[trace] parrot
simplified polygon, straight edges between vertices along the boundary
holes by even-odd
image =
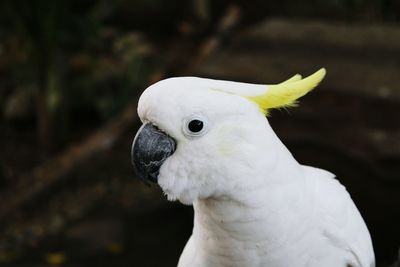
[[[243,267],[350,267],[375,267],[374,253],[370,233],[359,211],[346,189],[331,172],[318,168],[300,164],[277,136],[268,122],[271,109],[287,108],[297,105],[298,99],[314,89],[322,80],[326,73],[325,67],[304,78],[299,74],[279,84],[256,84],[187,76],[167,78],[151,85],[140,95],[137,110],[142,125],[134,138],[131,150],[131,160],[138,177],[147,184],[156,183],[171,202],[177,200],[186,205],[193,205],[194,213],[193,230],[177,263],[179,267],[212,267],[216,266]]]

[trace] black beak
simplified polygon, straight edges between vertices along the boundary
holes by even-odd
[[[160,168],[166,159],[173,154],[176,148],[176,143],[174,139],[162,132],[150,123],[145,123],[138,131],[133,141],[131,153],[132,163],[140,179],[144,181],[147,185],[149,181],[156,183]]]

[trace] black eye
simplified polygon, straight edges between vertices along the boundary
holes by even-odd
[[[196,133],[200,132],[203,128],[203,122],[199,120],[195,120],[197,119],[190,121],[188,125],[188,128],[191,132]]]

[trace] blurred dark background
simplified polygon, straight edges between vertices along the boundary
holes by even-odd
[[[269,119],[274,129],[301,163],[325,168],[335,173],[351,194],[367,223],[372,235],[378,266],[389,266],[396,260],[400,242],[400,3],[396,0],[336,0],[280,1],[141,0],[89,1],[63,0],[0,0],[0,266],[175,266],[192,228],[192,208],[167,201],[157,186],[147,187],[137,180],[130,164],[130,145],[140,124],[136,112],[137,97],[150,84],[170,76],[190,75],[256,83],[278,83],[298,72],[307,75],[325,66],[329,74],[319,88],[302,99],[300,107],[286,111],[274,111]]]

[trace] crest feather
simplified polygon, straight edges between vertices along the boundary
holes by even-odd
[[[285,84],[301,80],[302,78],[303,77],[299,74],[297,74],[293,76],[287,80],[279,84]]]
[[[268,114],[268,110],[274,108],[291,107],[296,105],[296,100],[306,94],[318,85],[322,80],[326,73],[326,69],[322,68],[310,76],[303,79],[298,74],[287,80],[279,84],[273,85],[267,85],[267,89],[264,94],[253,96],[246,96],[246,98],[258,105],[260,110],[267,115]]]

